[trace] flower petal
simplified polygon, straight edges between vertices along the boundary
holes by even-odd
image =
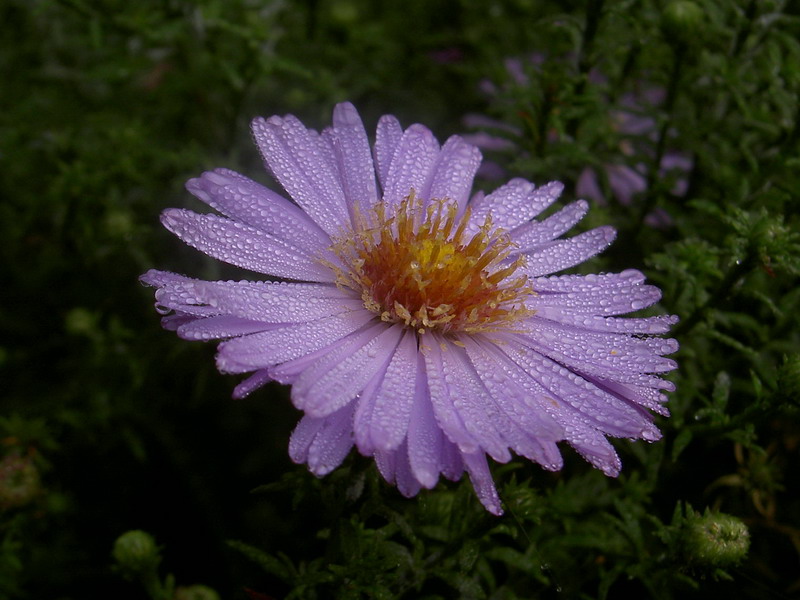
[[[499,516],[503,514],[500,500],[490,471],[485,456],[483,452],[473,453],[462,453],[463,461],[479,500],[488,511],[493,514]]]
[[[305,251],[308,255],[316,255],[321,253],[331,245],[330,237],[302,210],[278,194],[238,173],[225,169],[217,169],[203,174],[198,178],[190,179],[186,184],[186,188],[194,195],[219,212],[244,224],[263,231]]]
[[[465,208],[473,182],[474,177],[481,162],[481,153],[476,147],[466,142],[458,136],[452,136],[445,143],[441,150],[438,162],[433,171],[429,189],[421,192],[424,198],[442,199],[447,198],[457,203],[460,213]]]
[[[360,329],[372,320],[372,314],[366,311],[361,310],[337,314],[297,325],[293,324],[233,339],[220,344],[217,356],[217,366],[220,371],[228,373],[240,373],[269,367],[310,355],[320,350],[325,349]]]
[[[423,377],[424,371],[419,373],[417,341],[415,331],[405,330],[384,375],[374,403],[374,416],[370,424],[370,437],[374,446],[383,450],[390,450],[399,446],[407,434],[412,407],[417,396],[427,396]]]
[[[379,120],[376,132],[376,140],[374,148],[374,161],[380,184],[383,190],[386,190],[390,167],[398,147],[403,136],[403,130],[398,120],[393,115],[384,115]]]
[[[568,231],[583,218],[588,211],[588,203],[581,200],[568,205],[543,221],[532,221],[515,229],[511,235],[511,239],[518,247],[514,254],[522,253],[534,248],[538,245],[551,241]]]
[[[537,311],[544,307],[552,307],[558,310],[563,309],[582,315],[611,315],[624,314],[650,306],[661,299],[661,292],[657,287],[643,284],[645,276],[637,270],[630,269],[618,274],[584,275],[567,275],[535,278],[531,284],[537,294],[526,299],[526,306]]]
[[[305,251],[267,233],[235,221],[213,215],[203,215],[182,209],[167,209],[162,214],[162,222],[165,227],[185,242],[204,253],[223,261],[253,271],[290,279],[320,282],[334,282],[335,276],[331,269],[319,263]]]
[[[333,127],[323,132],[323,137],[330,138],[334,154],[334,163],[337,168],[348,207],[358,205],[361,213],[365,214],[376,203],[378,198],[371,150],[363,123],[355,107],[349,102],[337,104],[333,113]]]
[[[594,256],[610,245],[616,236],[616,232],[612,227],[602,226],[565,240],[557,240],[540,247],[536,247],[524,253],[527,263],[521,267],[520,271],[531,277],[537,277],[563,270],[581,263]]]
[[[378,371],[385,368],[392,357],[403,332],[399,325],[384,328],[358,348],[356,344],[345,344],[335,349],[304,372],[300,376],[294,383],[292,390],[292,400],[298,408],[313,416],[323,416],[330,414],[355,398]]]
[[[430,489],[436,485],[440,472],[444,467],[442,458],[444,449],[445,440],[442,431],[436,421],[427,387],[423,386],[422,390],[415,398],[408,427],[407,440],[408,457],[411,470],[416,478],[423,487]],[[424,365],[420,364],[418,373],[424,373]]]
[[[345,224],[350,221],[341,183],[328,157],[329,150],[324,148],[317,134],[305,128],[300,121],[291,115],[284,117],[273,116],[268,119],[258,118],[252,122],[252,131],[266,165],[286,191],[325,232],[332,236],[338,235]]]
[[[197,316],[228,315],[255,321],[276,324],[305,322],[339,313],[363,308],[363,302],[350,293],[330,285],[278,282],[228,281],[204,281],[168,272],[151,270],[139,278],[145,283],[158,287],[156,298],[162,310],[173,310]]]
[[[470,204],[472,211],[470,222],[466,230],[468,234],[475,234],[484,223],[487,216],[491,215],[493,225],[507,231],[511,231],[533,218],[554,202],[560,196],[564,186],[558,182],[551,182],[539,188],[524,179],[516,178],[511,180],[490,194],[481,198],[477,198]]]
[[[390,211],[413,191],[424,198],[421,194],[425,188],[440,152],[437,140],[427,128],[415,123],[405,130],[390,165],[384,190],[383,199]]]

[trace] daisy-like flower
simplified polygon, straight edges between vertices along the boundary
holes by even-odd
[[[617,475],[622,464],[606,436],[657,440],[660,436],[650,411],[666,416],[664,391],[674,386],[657,375],[677,367],[674,361],[663,356],[677,350],[676,340],[660,338],[676,317],[618,318],[658,302],[661,293],[638,272],[550,276],[598,254],[614,240],[614,229],[603,226],[567,239],[558,239],[584,216],[589,206],[582,199],[539,221],[534,218],[558,198],[563,186],[555,181],[540,187],[516,178],[489,194],[470,194],[481,152],[455,135],[441,147],[429,129],[416,123],[404,130],[393,115],[380,118],[373,149],[355,107],[345,102],[334,107],[333,126],[318,134],[292,116],[255,119],[251,127],[266,166],[294,202],[235,172],[218,168],[186,183],[189,191],[224,216],[171,208],[161,215],[164,226],[187,243],[210,256],[273,278],[266,281],[204,281],[152,269],[140,279],[154,287],[164,326],[187,340],[221,339],[216,364],[225,373],[253,373],[235,388],[233,396],[240,399],[271,380],[292,385],[291,400],[305,414],[290,438],[289,455],[320,477],[338,467],[354,444],[363,455],[374,457],[382,476],[408,497],[435,486],[440,475],[457,481],[466,469],[480,501],[493,514],[503,513],[486,458],[505,463],[516,453],[554,471],[563,465],[557,444],[564,440],[609,477]]]

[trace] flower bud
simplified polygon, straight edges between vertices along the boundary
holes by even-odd
[[[0,462],[0,509],[16,508],[30,503],[41,491],[40,479],[38,470],[30,458],[13,454],[5,457]]]
[[[181,586],[176,589],[173,599],[176,600],[220,600],[220,596],[215,590],[203,585],[192,585],[190,586]]]
[[[707,510],[704,515],[692,515],[688,517],[683,539],[684,553],[690,562],[699,565],[710,567],[726,567],[734,565],[742,560],[746,555],[749,548],[750,538],[749,532],[745,524],[737,518],[723,513],[714,513]]]
[[[704,15],[703,11],[695,2],[688,0],[676,0],[669,3],[663,10],[661,24],[663,32],[669,41],[684,44],[690,43],[700,34],[703,27]]]
[[[160,561],[159,550],[153,537],[149,533],[139,530],[132,530],[123,534],[115,541],[112,554],[122,575],[129,579],[154,572],[157,568]]]

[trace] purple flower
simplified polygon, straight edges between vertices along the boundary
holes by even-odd
[[[557,442],[566,441],[594,466],[614,477],[622,465],[606,436],[659,440],[651,411],[667,416],[664,392],[675,388],[657,375],[677,367],[666,355],[677,350],[677,341],[654,336],[668,331],[676,317],[617,318],[658,302],[661,292],[635,270],[604,274],[549,276],[585,261],[607,247],[616,235],[611,227],[600,227],[567,239],[558,239],[585,215],[589,205],[582,199],[541,220],[533,219],[556,200],[564,187],[555,181],[540,187],[516,178],[489,194],[469,194],[482,157],[476,148],[454,135],[441,147],[429,129],[416,123],[404,130],[394,116],[381,117],[373,149],[355,107],[348,103],[335,106],[332,126],[318,134],[292,116],[255,119],[251,128],[267,167],[294,202],[235,172],[218,168],[186,183],[188,190],[224,216],[171,208],[162,214],[162,223],[185,242],[220,260],[284,281],[203,281],[151,269],[141,280],[154,287],[164,326],[191,340],[222,339],[216,361],[221,372],[252,374],[235,388],[233,397],[242,398],[270,380],[292,385],[292,403],[305,414],[289,440],[290,457],[321,477],[339,466],[354,444],[363,455],[373,456],[383,477],[408,497],[435,486],[440,475],[456,481],[466,469],[482,504],[495,515],[503,512],[485,456],[505,464],[515,452],[553,471],[563,466]]]

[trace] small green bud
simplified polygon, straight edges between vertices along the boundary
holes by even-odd
[[[0,463],[0,509],[4,510],[23,506],[31,502],[41,491],[40,478],[38,469],[30,458],[14,454],[4,457]]]
[[[127,579],[131,579],[141,576],[145,576],[155,572],[160,561],[159,550],[153,537],[149,533],[139,530],[132,530],[123,534],[115,541],[112,552],[113,557],[121,574]]]
[[[750,537],[749,532],[745,524],[737,518],[723,513],[715,513],[707,511],[703,516],[697,514],[688,517],[683,539],[684,552],[688,560],[692,563],[709,567],[718,567],[723,568],[737,564],[745,557],[749,549]]]
[[[689,43],[698,37],[703,28],[704,14],[702,9],[696,3],[689,0],[675,0],[666,5],[663,12],[661,24],[663,32],[670,41],[685,44]]]
[[[176,589],[173,600],[220,600],[220,596],[215,590],[203,585],[193,585],[189,586],[181,586]]]

